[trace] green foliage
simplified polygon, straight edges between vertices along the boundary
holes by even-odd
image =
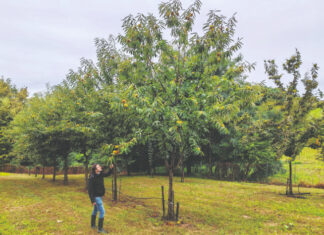
[[[317,79],[318,67],[315,63],[311,70],[311,76],[307,73],[305,74],[304,79],[301,80],[305,89],[305,93],[300,97],[298,93],[297,86],[301,76],[299,70],[301,63],[301,57],[299,51],[297,49],[296,54],[292,56],[283,64],[283,68],[287,73],[292,75],[293,77],[292,81],[285,88],[280,80],[283,75],[279,75],[276,64],[273,60],[265,62],[265,67],[270,79],[274,80],[281,92],[277,97],[276,104],[279,109],[276,111],[283,112],[282,119],[276,122],[278,131],[276,144],[278,150],[276,155],[280,156],[283,154],[292,158],[293,159],[297,156],[310,138],[316,137],[315,133],[319,131],[315,129],[321,129],[323,125],[323,116],[320,110],[322,106],[321,103],[322,103],[314,92],[318,85]]]
[[[26,157],[35,164],[39,164],[43,166],[58,166],[58,158],[67,158],[73,144],[73,139],[78,133],[78,125],[72,121],[70,117],[73,110],[71,104],[67,98],[64,90],[58,87],[44,96],[36,96],[28,100],[27,104],[21,112],[17,115],[11,124],[10,136],[14,142],[13,153],[23,161]]]
[[[204,34],[200,36],[192,31],[192,26],[201,6],[201,1],[195,1],[188,9],[183,9],[180,1],[171,1],[166,3],[161,3],[159,8],[161,18],[150,15],[127,16],[123,21],[123,34],[117,36],[125,56],[118,56],[122,59],[116,78],[121,90],[120,99],[127,102],[128,108],[136,111],[137,115],[141,117],[141,136],[146,141],[153,139],[157,142],[159,152],[171,169],[176,168],[188,155],[204,155],[202,149],[204,145],[211,145],[214,139],[210,139],[208,133],[213,130],[218,135],[224,135],[228,133],[226,125],[236,116],[242,107],[249,105],[258,99],[256,94],[248,87],[237,82],[243,78],[244,71],[250,69],[250,65],[242,60],[242,56],[233,56],[240,48],[242,43],[233,39],[236,22],[235,16],[227,19],[216,11],[211,11],[203,28]],[[164,38],[168,32],[171,40]]]
[[[312,66],[310,76],[307,72],[302,80],[301,80],[304,86],[305,92],[301,97],[298,93],[297,86],[301,76],[299,70],[302,63],[300,54],[298,50],[296,50],[296,54],[287,59],[283,66],[284,70],[293,77],[290,83],[285,88],[280,81],[281,77],[278,72],[277,67],[274,61],[265,61],[265,69],[269,76],[269,78],[274,80],[281,92],[281,93],[277,98],[277,105],[280,105],[280,111],[284,114],[282,119],[277,122],[278,128],[276,142],[272,144],[277,147],[277,156],[281,157],[282,155],[289,156],[289,190],[288,194],[292,195],[292,162],[306,145],[310,138],[320,137],[319,133],[322,128],[323,130],[323,117],[316,118],[316,109],[323,106],[319,96],[314,92],[318,85],[317,79],[318,77],[318,67],[316,63]],[[310,120],[310,115],[313,115],[314,118]],[[318,139],[317,143],[320,144]]]
[[[305,145],[323,150],[324,143],[323,102],[315,91],[317,87],[318,65],[314,65],[309,73],[301,80],[300,67],[302,62],[299,51],[285,62],[282,68],[294,79],[287,85],[274,60],[265,61],[265,67],[270,79],[274,81],[278,88],[270,88],[260,84],[251,84],[245,81],[248,73],[254,68],[254,64],[247,63],[239,52],[243,41],[234,38],[237,21],[235,15],[228,18],[213,10],[209,12],[201,34],[194,31],[193,26],[201,8],[201,1],[195,0],[187,9],[183,8],[181,1],[175,0],[159,4],[159,16],[140,14],[127,16],[123,20],[122,33],[116,37],[110,35],[108,39],[95,39],[97,63],[83,58],[77,71],[70,70],[65,80],[61,84],[49,89],[47,93],[30,98],[23,107],[26,97],[26,90],[19,91],[7,81],[0,82],[0,147],[3,151],[0,158],[7,157],[12,144],[11,156],[15,158],[15,162],[27,165],[60,166],[69,154],[74,163],[82,163],[86,168],[92,163],[99,162],[105,165],[115,162],[127,169],[133,164],[142,170],[142,166],[166,165],[170,173],[182,164],[194,165],[198,162],[206,164],[211,176],[213,167],[220,163],[230,163],[239,166],[239,172],[236,179],[263,179],[277,171],[280,167],[279,159],[284,153],[293,160]],[[298,90],[300,80],[304,84],[305,92],[302,96]],[[3,133],[13,118],[8,135],[3,138]],[[118,144],[118,153],[113,151]],[[142,159],[149,161],[143,165]]]
[[[6,79],[2,78],[0,80],[0,164],[2,164],[10,161],[14,156],[10,156],[9,154],[12,148],[12,144],[9,139],[6,132],[10,123],[17,114],[22,109],[27,97],[27,89],[25,88],[19,90],[13,85],[11,83],[10,79],[4,80]]]

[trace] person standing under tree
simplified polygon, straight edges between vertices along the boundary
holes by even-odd
[[[93,210],[91,218],[91,226],[92,228],[96,228],[95,223],[96,225],[96,216],[99,210],[98,232],[101,233],[107,233],[103,228],[103,224],[105,212],[102,199],[105,193],[104,180],[103,176],[104,177],[108,176],[112,173],[113,164],[110,165],[110,169],[107,173],[103,173],[102,168],[99,164],[94,164],[91,169],[91,173],[89,179],[88,191],[91,202],[94,207]]]

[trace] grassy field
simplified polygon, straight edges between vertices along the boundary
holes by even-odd
[[[104,200],[106,212],[104,228],[108,230],[113,234],[277,234],[324,234],[324,189],[303,188],[302,192],[311,192],[304,199],[287,197],[281,194],[285,193],[285,186],[280,186],[229,182],[192,178],[187,178],[185,183],[180,183],[179,178],[175,178],[175,200],[180,203],[180,223],[168,222],[161,220],[161,199],[136,199],[151,197],[160,198],[162,184],[167,189],[168,178],[164,177],[157,177],[153,178],[141,176],[122,178],[121,201],[117,203],[111,202],[111,178],[106,178],[105,182],[107,190]],[[0,174],[0,234],[96,234],[89,226],[92,208],[87,194],[83,188],[83,175],[70,176],[70,182],[68,186],[62,185],[62,176],[58,176],[58,181],[54,183],[47,179],[43,180],[32,176],[15,174]]]
[[[305,185],[313,186],[320,185],[324,185],[324,161],[319,159],[320,155],[320,151],[315,149],[308,148],[304,148],[300,155],[296,159],[292,164],[293,176],[293,183],[296,185],[300,184]],[[269,183],[286,183],[287,181],[289,169],[288,162],[283,162],[283,168],[284,170],[275,175],[270,178]]]

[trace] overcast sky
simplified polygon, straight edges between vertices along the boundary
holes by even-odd
[[[77,69],[81,57],[96,60],[94,38],[99,37],[107,38],[111,34],[116,35],[121,32],[121,19],[130,14],[143,13],[152,13],[158,16],[158,5],[161,1],[151,0],[56,0],[0,0],[0,76],[11,79],[17,87],[28,87],[30,94],[46,90],[46,84],[55,85],[63,80],[69,69]],[[212,9],[219,9],[223,15],[230,17],[236,11],[238,20],[237,31],[237,36],[243,37],[243,47],[241,51],[247,61],[257,63],[256,70],[249,75],[249,81],[258,82],[266,79],[263,62],[266,59],[275,59],[280,63],[294,53],[297,47],[301,53],[303,62],[302,73],[307,72],[315,61],[320,66],[319,77],[320,88],[324,92],[324,1],[320,0],[203,0],[201,14],[197,17],[195,29],[198,31],[206,20],[208,11]],[[183,6],[187,6],[193,1],[183,0]]]

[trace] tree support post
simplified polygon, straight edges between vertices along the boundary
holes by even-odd
[[[179,202],[177,202],[176,209],[176,221],[178,221],[179,211]]]
[[[293,195],[292,182],[292,164],[290,160],[289,162],[289,192],[288,193],[289,195]]]
[[[117,163],[114,164],[113,180],[113,200],[116,201],[117,201]]]
[[[164,192],[164,186],[161,186],[162,194],[162,205],[163,215],[163,219],[165,216],[165,207]]]

